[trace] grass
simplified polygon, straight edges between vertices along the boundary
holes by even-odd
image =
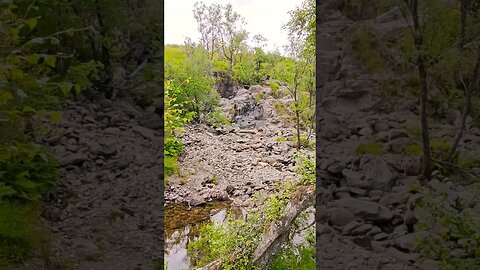
[[[166,65],[167,64],[179,65],[183,63],[187,60],[187,56],[185,51],[183,47],[179,46],[170,45],[166,45],[164,49],[165,61]]]
[[[270,268],[272,270],[310,270],[315,269],[316,265],[315,256],[316,256],[315,251],[315,246],[314,245],[310,246],[305,246],[301,247],[297,250],[298,254],[295,254],[294,250],[290,249],[280,251],[278,255],[274,259]]]
[[[0,201],[0,269],[7,269],[9,265],[19,263],[29,258],[35,250],[44,251],[44,246],[47,234],[43,231],[38,223],[40,213],[40,209],[39,205],[33,204],[22,204],[14,202]]]
[[[378,143],[372,142],[369,143],[361,144],[355,149],[355,153],[361,155],[369,154],[376,155],[380,154],[384,152],[384,149],[382,145]]]

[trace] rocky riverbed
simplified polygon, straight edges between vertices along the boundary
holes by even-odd
[[[292,179],[296,177],[293,158],[294,146],[291,142],[294,129],[285,124],[274,108],[274,102],[280,102],[287,105],[291,102],[289,98],[276,99],[271,96],[271,89],[266,86],[253,86],[249,89],[239,88],[231,99],[223,98],[221,102],[221,108],[233,121],[231,127],[216,128],[196,124],[187,126],[181,138],[185,148],[184,152],[179,159],[181,172],[168,178],[168,185],[165,191],[165,202],[184,202],[193,206],[200,205],[209,200],[233,200],[233,204],[247,207],[254,203],[252,198],[256,192],[263,191],[269,193],[274,191],[276,184],[288,179]],[[264,98],[255,103],[254,97],[260,90]]]

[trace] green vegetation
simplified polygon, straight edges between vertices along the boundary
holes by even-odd
[[[272,262],[271,268],[269,269],[276,270],[311,270],[316,268],[316,257],[315,240],[313,230],[311,230],[308,235],[306,239],[306,243],[300,245],[296,247],[291,245],[290,247],[281,249]]]
[[[307,139],[315,130],[315,3],[311,0],[307,0],[290,13],[290,20],[284,27],[289,33],[288,57],[276,52],[265,52],[263,43],[267,40],[258,34],[253,37],[254,47],[247,43],[250,34],[244,30],[245,20],[229,5],[196,3],[193,11],[200,36],[199,42],[195,43],[187,39],[184,45],[168,45],[165,50],[165,90],[165,111],[166,115],[165,150],[167,175],[175,173],[178,167],[175,161],[182,150],[178,138],[186,124],[193,122],[203,123],[216,128],[229,126],[230,122],[218,106],[221,92],[232,86],[265,84],[268,77],[274,98],[284,98],[275,102],[275,108],[286,124],[294,124],[296,128],[293,141],[298,143],[298,150],[305,148],[314,148],[314,143]],[[298,152],[296,164],[300,179],[283,182],[273,195],[258,201],[259,207],[251,208],[245,219],[230,218],[222,224],[209,224],[201,228],[199,238],[188,243],[189,255],[195,267],[201,267],[218,260],[221,269],[259,269],[253,261],[253,254],[265,233],[276,220],[282,217],[286,206],[293,198],[297,190],[308,187],[309,192],[315,183],[315,160]],[[289,235],[282,245],[280,251],[272,264],[277,268],[285,266],[289,269],[293,266],[291,259],[299,251],[302,255],[299,262],[306,269],[315,262],[311,252],[314,246],[312,240],[301,247],[293,247],[291,236],[295,235],[303,218],[295,214],[296,219]],[[253,93],[255,106],[261,104],[267,98],[262,91]],[[285,142],[287,138],[279,137],[278,142]],[[211,182],[218,182],[215,175]],[[306,230],[313,230],[310,224]]]
[[[281,184],[277,189],[278,191],[264,200],[260,208],[252,210],[248,213],[246,219],[242,220],[230,218],[223,224],[216,224],[210,223],[204,226],[200,230],[200,238],[188,244],[188,251],[196,267],[200,267],[219,259],[221,260],[222,269],[259,269],[251,263],[255,249],[264,234],[272,222],[281,217],[287,204],[291,201],[292,196],[297,188],[302,185],[315,183],[315,161],[313,157],[309,157],[304,154],[297,155],[297,163],[296,167],[297,173],[301,175],[301,179],[287,181]],[[306,240],[306,244],[302,245],[298,247],[294,247],[290,242],[294,232],[293,230],[288,241],[283,245],[280,251],[276,255],[271,265],[272,269],[284,269],[279,267],[287,266],[285,269],[298,269],[293,267],[297,261],[304,269],[313,269],[308,267],[315,265],[314,254],[315,247],[312,228],[309,227],[311,234]],[[301,256],[292,261],[292,258],[296,252],[300,252]],[[300,216],[297,218],[297,222],[305,221]]]
[[[139,59],[130,53],[131,47],[125,44],[125,40],[129,40],[145,49],[146,55],[152,56],[160,44],[156,31],[160,26],[161,20],[156,19],[161,6],[153,1],[140,4],[126,1],[116,2],[102,0],[78,2],[69,0],[61,1],[48,0],[40,1],[17,0],[0,2],[0,113],[0,267],[10,269],[12,264],[20,263],[35,253],[48,259],[44,246],[49,237],[38,222],[42,206],[42,195],[54,188],[59,176],[57,169],[58,165],[48,148],[36,143],[44,136],[50,136],[56,129],[63,115],[58,111],[66,99],[92,88],[104,89],[107,96],[112,92],[111,86],[115,68],[122,67],[128,70],[135,70],[144,59]],[[154,61],[150,61],[140,73],[154,69]]]
[[[357,146],[356,150],[355,148],[355,153],[359,155],[371,154],[374,155],[380,154],[384,152],[384,150],[383,145],[378,143],[372,142],[368,143],[363,143]]]
[[[418,221],[417,228],[422,231],[430,231],[434,228],[437,233],[433,234],[428,237],[418,239],[417,245],[421,251],[426,257],[435,259],[441,262],[441,269],[476,269],[480,263],[480,228],[478,225],[480,221],[478,214],[475,210],[467,207],[468,201],[462,200],[454,201],[445,192],[439,191],[428,191],[425,189],[421,191],[426,195],[416,204],[426,214]],[[478,200],[479,190],[478,184],[470,186],[474,196],[473,200]],[[450,248],[453,242],[456,247],[455,249]]]
[[[0,203],[0,269],[8,268],[8,266],[14,263],[19,263],[28,258],[33,250],[43,250],[46,236],[46,232],[41,230],[38,224],[39,206],[35,204],[27,204],[16,202],[5,202]]]

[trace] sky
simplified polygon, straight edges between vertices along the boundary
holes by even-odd
[[[249,33],[250,40],[255,34],[260,34],[267,39],[266,51],[271,51],[278,47],[279,52],[284,52],[283,46],[287,44],[287,32],[281,29],[284,24],[288,22],[289,18],[288,11],[292,10],[297,6],[301,4],[302,0],[202,0],[202,2],[208,5],[214,3],[218,3],[224,5],[228,3],[232,4],[232,9],[245,18],[246,24],[245,28]],[[200,0],[165,0],[165,44],[184,44],[185,38],[189,37],[194,41],[199,41],[200,35],[198,32],[196,22],[193,16],[194,3]]]

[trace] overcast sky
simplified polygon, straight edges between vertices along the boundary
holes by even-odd
[[[246,24],[245,28],[249,33],[250,40],[255,34],[260,34],[267,39],[267,50],[272,50],[277,47],[280,52],[284,52],[283,47],[287,41],[287,33],[280,28],[289,20],[288,11],[292,10],[297,6],[301,4],[301,0],[203,0],[202,2],[208,5],[212,3],[217,3],[224,5],[228,3],[232,4],[232,9],[245,18]],[[193,11],[194,3],[200,0],[165,0],[165,44],[183,44],[186,37],[190,37],[194,41],[199,41],[200,36],[197,29],[197,25],[193,15]]]

